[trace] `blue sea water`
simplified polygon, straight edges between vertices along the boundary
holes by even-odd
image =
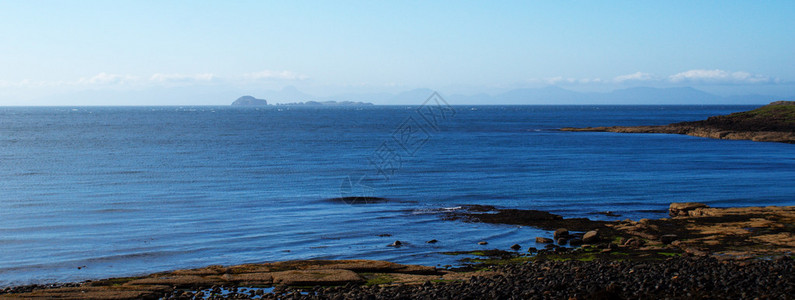
[[[183,268],[309,258],[328,259],[363,258],[429,265],[454,264],[456,258],[438,252],[487,248],[507,249],[510,245],[535,246],[534,237],[550,233],[533,228],[503,225],[476,224],[442,220],[439,212],[466,204],[484,204],[513,208],[546,210],[569,217],[611,219],[663,217],[669,202],[696,201],[716,206],[795,205],[795,145],[707,139],[680,135],[561,132],[560,127],[664,124],[747,110],[755,106],[454,106],[430,113],[425,106],[319,107],[272,106],[256,108],[214,107],[92,107],[0,108],[0,286],[93,279],[141,274]],[[328,200],[340,196],[377,196],[390,201],[364,204]],[[594,213],[610,210],[623,216],[613,218]],[[396,239],[405,242],[404,248],[385,247]]]

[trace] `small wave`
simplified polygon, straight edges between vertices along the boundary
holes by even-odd
[[[450,212],[460,210],[464,208],[461,206],[456,206],[454,207],[432,208],[415,209],[411,211],[411,214],[414,215],[435,214],[443,212]]]

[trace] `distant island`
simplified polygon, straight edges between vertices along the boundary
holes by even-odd
[[[267,101],[264,99],[258,99],[252,96],[244,96],[240,97],[231,104],[233,106],[264,106],[268,105]]]
[[[325,101],[321,102],[317,101],[309,101],[305,102],[282,103],[278,103],[275,105],[280,105],[303,106],[369,106],[374,105],[373,103],[363,102],[343,101],[339,102],[335,101]]]
[[[795,144],[795,101],[777,101],[757,109],[749,111],[720,116],[714,116],[702,121],[684,122],[660,126],[628,126],[574,128],[562,128],[561,131],[591,132],[647,133],[684,134],[694,136],[719,139],[742,140],[748,140],[766,142],[778,142]]]
[[[339,102],[335,101],[307,101],[305,102],[279,103],[274,104],[281,106],[370,106],[375,105],[372,103],[365,102],[343,101]],[[267,106],[268,102],[264,99],[258,99],[252,96],[247,95],[240,97],[231,104],[233,106]]]

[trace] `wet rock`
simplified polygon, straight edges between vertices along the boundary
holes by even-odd
[[[565,245],[568,241],[569,240],[565,237],[560,237],[562,238],[558,238],[556,242],[557,242],[557,244],[561,245]]]
[[[540,243],[545,244],[553,243],[554,241],[551,239],[543,237],[536,237],[536,243]]]
[[[599,235],[597,231],[594,230],[586,232],[583,236],[581,240],[585,243],[594,243],[599,241]]]
[[[481,241],[477,243],[479,244],[477,245],[486,245],[489,243],[485,241]]]
[[[678,238],[679,237],[675,234],[666,234],[661,236],[660,237],[660,241],[665,244],[670,244],[677,240]]]
[[[643,246],[645,244],[643,241],[643,240],[636,238],[633,237],[626,240],[626,241],[623,245],[630,248],[636,249]]]
[[[556,230],[555,230],[553,234],[553,238],[556,240],[560,238],[569,236],[569,232],[568,229],[564,228],[560,228]]]
[[[520,250],[521,248],[522,247],[518,244],[515,244],[510,247],[513,250]]]
[[[538,249],[534,247],[529,247],[528,250],[529,253],[533,253],[538,252]]]
[[[428,243],[433,244],[439,242],[435,239],[430,240],[425,242]]]
[[[400,241],[398,240],[394,241],[393,243],[388,245],[390,247],[400,247],[404,244]]]
[[[621,217],[621,215],[619,214],[617,214],[611,211],[602,211],[600,212],[595,212],[598,214],[605,215],[603,216],[616,217]]]
[[[671,203],[669,207],[669,214],[671,217],[682,216],[688,216],[688,212],[695,209],[700,208],[709,208],[706,204],[694,202],[686,202],[684,203]]]
[[[569,241],[569,245],[574,246],[580,246],[584,243],[582,239],[578,238],[575,238]]]

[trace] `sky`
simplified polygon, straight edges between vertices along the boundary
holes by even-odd
[[[305,93],[322,96],[364,93],[395,93],[425,87],[447,94],[495,94],[513,89],[555,86],[582,92],[602,92],[631,87],[691,87],[721,95],[761,94],[787,98],[795,94],[795,1],[510,1],[490,2],[460,1],[112,1],[0,1],[0,105],[139,105],[230,104],[237,96],[293,87]]]

